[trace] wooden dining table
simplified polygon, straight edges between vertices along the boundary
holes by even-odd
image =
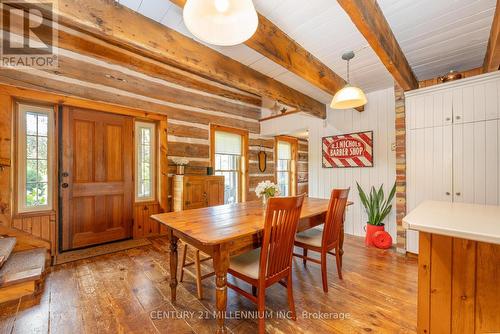
[[[227,275],[230,257],[260,247],[265,218],[265,206],[260,200],[242,203],[232,204],[182,211],[157,214],[150,217],[165,226],[170,243],[170,278],[171,300],[175,304],[176,298],[178,259],[178,249],[177,244],[179,239],[206,253],[212,257],[216,280],[216,305],[217,333],[227,333],[224,323],[227,304]],[[298,227],[298,232],[318,226],[324,222],[329,200],[316,198],[305,198]],[[343,225],[342,223],[341,234],[341,254],[343,254],[342,246],[344,237]],[[348,202],[349,206],[353,202]]]

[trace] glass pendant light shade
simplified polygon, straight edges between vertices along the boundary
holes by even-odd
[[[349,61],[354,58],[355,55],[353,51],[343,53],[342,59],[347,61],[347,84],[340,90],[335,94],[332,100],[330,107],[333,109],[347,109],[356,108],[364,105],[368,102],[365,94],[360,88],[356,87],[350,85],[349,81]]]
[[[346,85],[346,86],[336,93],[333,99],[331,104],[331,108],[336,109],[347,109],[356,108],[364,105],[367,103],[367,99],[363,91],[359,88],[350,85]]]
[[[187,0],[183,10],[183,16],[185,24],[188,29],[193,35],[201,40],[210,44],[222,46],[230,46],[240,44],[250,38],[256,32],[258,25],[258,16],[254,6],[252,0]]]

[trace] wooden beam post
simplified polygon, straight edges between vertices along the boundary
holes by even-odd
[[[486,53],[482,69],[483,73],[495,71],[499,69],[500,65],[500,18],[500,0],[497,0],[496,8],[492,25]]]
[[[265,75],[211,49],[171,29],[145,17],[111,0],[60,0],[55,10],[60,24],[89,34],[125,49],[221,83],[255,94],[277,100],[320,118],[326,118],[326,108],[324,104]],[[15,7],[26,9],[25,3],[29,3],[29,0],[21,0]],[[37,6],[43,16],[47,14],[44,6]]]
[[[376,0],[337,0],[342,7],[379,57],[388,70],[392,75],[397,83],[406,91],[418,88],[418,81],[411,68],[396,39]]]

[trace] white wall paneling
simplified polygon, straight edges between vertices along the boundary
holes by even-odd
[[[326,121],[307,116],[301,113],[261,122],[261,135],[266,136],[291,133],[301,130],[309,130],[309,196],[313,197],[328,198],[333,188],[351,188],[349,199],[355,203],[349,208],[346,216],[345,233],[361,236],[365,235],[364,226],[367,220],[366,214],[360,202],[356,186],[356,180],[367,191],[372,185],[377,187],[384,183],[384,190],[387,194],[395,181],[395,152],[391,149],[395,139],[395,102],[394,89],[390,88],[366,94],[369,101],[363,113],[352,110],[328,110],[328,117]],[[322,137],[332,135],[365,131],[374,131],[374,168],[336,168],[332,169],[322,168]],[[386,221],[386,229],[396,243],[396,216],[395,207]]]
[[[500,170],[499,163],[500,153],[499,112],[500,74],[492,73],[407,93],[406,99],[407,109],[407,182],[407,204],[409,212],[425,200],[436,200],[495,205],[500,205]],[[407,251],[418,252],[418,232],[407,231]]]

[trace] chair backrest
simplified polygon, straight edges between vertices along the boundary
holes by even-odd
[[[270,278],[281,273],[291,266],[294,242],[304,197],[304,195],[294,197],[290,197],[270,198],[267,205],[263,238],[260,261],[260,269],[259,278]]]
[[[330,250],[330,247],[335,245],[339,242],[341,225],[343,222],[346,205],[350,188],[346,189],[334,189],[332,190],[327,213],[323,230],[322,241],[322,247],[326,247]]]

